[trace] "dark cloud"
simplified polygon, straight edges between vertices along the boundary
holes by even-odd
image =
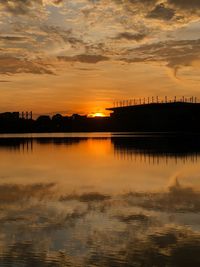
[[[150,221],[150,216],[144,215],[146,214],[139,213],[139,214],[123,215],[116,216],[116,218],[125,223],[135,222],[144,223],[149,223]]]
[[[2,0],[0,5],[4,7],[5,11],[6,11],[13,14],[18,15],[23,15],[30,14],[34,12],[36,7],[41,7],[43,3],[43,1],[41,0],[18,0],[16,1]]]
[[[63,0],[52,0],[53,4],[58,5],[62,4],[63,2]]]
[[[122,5],[126,11],[131,12],[135,15],[140,14],[140,16],[149,18],[153,19],[157,19],[166,21],[170,21],[170,20],[175,18],[179,23],[183,23],[191,21],[195,20],[193,19],[199,17],[199,13],[200,1],[198,0],[190,0],[192,1],[184,0],[167,0],[160,2],[162,1],[156,0],[146,0],[142,1],[136,0],[112,0],[117,4]]]
[[[153,7],[161,12],[162,10],[165,14],[166,11],[165,8],[168,9],[165,5],[165,4],[167,5],[168,4],[176,8],[190,9],[194,9],[193,10],[200,7],[200,1],[198,0],[189,0],[191,1],[185,0],[167,0],[162,2],[161,4],[159,0],[142,0],[144,1],[136,0],[128,0],[124,1],[118,0],[113,0],[117,3],[120,4],[124,4],[124,3],[134,6],[143,6],[144,8],[147,7]]]
[[[119,33],[115,38],[116,39],[123,39],[130,40],[134,40],[138,42],[144,39],[147,35],[146,33],[135,33],[137,34],[133,33],[135,34],[128,32],[121,32],[123,33]]]
[[[186,9],[195,9],[200,7],[200,1],[198,0],[188,0],[190,1],[186,0],[168,0],[169,5],[170,4],[173,4],[175,6]]]
[[[129,63],[134,62],[132,63],[141,62],[165,62],[167,66],[173,69],[180,68],[184,66],[191,66],[194,60],[200,60],[200,39],[196,40],[182,40],[174,41],[172,40],[164,42],[155,43],[148,45],[143,45],[139,47],[134,49],[130,49],[123,54],[127,55],[120,59]]]
[[[63,2],[63,0],[51,0],[47,1],[41,0],[11,0],[13,1],[7,0],[1,0],[0,7],[2,7],[4,11],[10,13],[14,15],[21,15],[38,16],[38,18],[43,11],[44,11],[43,8],[45,4],[60,6]]]
[[[176,12],[172,9],[167,7],[163,4],[158,4],[160,5],[157,5],[154,9],[149,12],[147,16],[148,18],[157,19],[166,20],[170,20],[174,17],[175,13]]]
[[[102,61],[106,61],[110,59],[109,58],[105,56],[101,55],[95,55],[83,54],[79,54],[81,55],[73,56],[59,56],[58,59],[64,61],[71,62],[75,62],[86,63],[95,64]]]
[[[20,36],[12,36],[7,35],[3,36],[0,36],[0,41],[3,40],[4,41],[19,42],[23,41],[27,38]]]
[[[144,1],[138,0],[127,0],[123,1],[123,0],[122,1],[118,0],[115,1],[117,2],[124,3],[124,2],[132,5],[136,5],[137,4],[147,6],[151,6],[158,2],[158,0],[142,0]]]
[[[54,74],[54,72],[51,65],[40,60],[30,60],[22,58],[23,59],[19,58],[10,56],[0,56],[0,74],[11,74],[24,73],[43,74]]]
[[[65,30],[58,26],[48,25],[42,25],[40,28],[40,30],[46,34],[48,35],[44,37],[46,38],[48,43],[50,42],[55,44],[56,42],[58,46],[61,45],[61,41],[64,43],[70,44],[73,48],[77,48],[79,46],[84,46],[85,44],[83,39],[79,37],[74,36],[73,30],[71,29]]]

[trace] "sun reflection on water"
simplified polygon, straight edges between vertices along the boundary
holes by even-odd
[[[0,164],[0,266],[52,266],[56,267],[67,266],[101,266],[199,266],[200,241],[200,187],[198,174],[200,171],[198,146],[194,151],[188,150],[187,145],[185,148],[168,151],[165,146],[160,147],[144,140],[125,140],[113,139],[108,136],[100,138],[90,136],[78,138],[22,139],[4,141],[2,146],[0,140],[0,157],[4,159]],[[148,163],[143,157],[159,157],[159,164]],[[163,160],[163,156],[168,158],[168,164]],[[185,164],[181,163],[184,154]],[[195,156],[197,160],[189,160]]]

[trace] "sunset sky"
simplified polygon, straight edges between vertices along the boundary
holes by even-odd
[[[0,112],[32,110],[35,115],[60,113],[65,114],[79,113],[83,114],[88,113],[104,112],[104,108],[108,107],[116,100],[153,96],[193,96],[200,97],[200,0],[62,0],[0,0]]]

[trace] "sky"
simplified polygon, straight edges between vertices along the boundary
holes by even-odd
[[[104,111],[106,107],[112,106],[114,101],[153,96],[185,97],[196,96],[200,98],[200,0],[74,0],[0,0],[0,112],[32,110],[35,115],[60,113],[65,114],[91,114]]]

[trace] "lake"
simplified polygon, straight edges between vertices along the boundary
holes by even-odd
[[[200,137],[192,135],[125,133],[74,133],[68,134],[60,133],[58,134],[46,134],[0,135],[0,262],[0,266],[28,267],[33,266],[41,267],[80,266],[88,267],[151,266],[200,266]]]

